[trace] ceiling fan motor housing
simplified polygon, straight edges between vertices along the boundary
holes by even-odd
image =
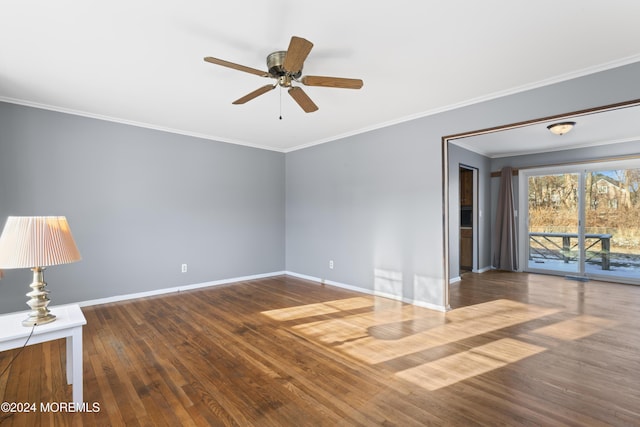
[[[269,74],[275,78],[278,78],[289,75],[288,76],[293,79],[297,79],[301,76],[302,72],[302,68],[295,73],[291,73],[284,69],[282,65],[284,61],[287,51],[277,51],[272,53],[267,56],[267,65]]]
[[[263,77],[275,78],[278,83],[265,85],[234,101],[233,105],[243,104],[278,87],[286,88],[288,93],[303,110],[308,113],[318,110],[317,106],[309,97],[300,86],[293,86],[293,82],[308,86],[319,86],[339,88],[360,89],[363,85],[362,80],[322,76],[307,76],[301,77],[303,65],[314,44],[300,37],[292,36],[287,51],[274,51],[266,57],[268,72],[212,57],[205,57],[204,61]]]

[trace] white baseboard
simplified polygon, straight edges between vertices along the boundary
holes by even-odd
[[[445,306],[433,304],[428,302],[405,298],[400,296],[386,293],[364,288],[324,279],[297,273],[290,271],[285,271],[284,274],[299,278],[333,286],[365,294],[387,298],[400,301],[417,306],[438,311],[445,312],[449,310]]]
[[[109,303],[164,294],[179,292],[207,287],[215,286],[237,282],[272,277],[287,274],[283,271],[255,275],[232,278],[195,284],[161,289],[143,292],[121,295],[84,301],[75,303],[82,307]]]
[[[288,271],[270,272],[269,273],[225,279],[195,284],[154,290],[89,300],[75,303],[82,307],[122,301],[159,295],[191,290],[245,281],[284,275],[288,275],[299,278],[333,286],[357,292],[391,299],[400,301],[417,306],[443,312],[449,311],[446,307],[422,301],[406,298],[391,294],[354,286],[346,284]]]
[[[493,269],[492,267],[488,266],[480,269],[474,270],[471,271],[474,273],[480,274]],[[449,283],[449,284],[453,284],[461,281],[462,280],[461,276],[456,276],[458,277],[454,277],[450,278]]]

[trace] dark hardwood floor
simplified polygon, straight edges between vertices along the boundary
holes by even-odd
[[[382,298],[374,297],[285,276],[84,308],[87,324],[84,331],[84,401],[99,404],[99,413],[0,413],[2,426],[72,425],[101,426],[176,426],[180,425],[297,426],[529,425],[558,426],[640,425],[640,287],[600,282],[576,282],[557,277],[498,272],[468,273],[451,289],[452,310],[446,314]],[[72,388],[64,382],[65,341],[58,341],[26,347],[0,380],[0,397],[7,402],[69,402]],[[0,371],[6,367],[17,350],[0,353]]]

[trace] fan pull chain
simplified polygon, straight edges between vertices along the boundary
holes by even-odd
[[[279,87],[280,105],[280,114],[279,119],[282,120],[282,87]]]

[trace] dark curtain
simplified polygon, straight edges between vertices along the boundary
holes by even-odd
[[[501,170],[500,185],[496,215],[496,221],[493,238],[493,256],[492,265],[497,269],[501,270],[516,271],[518,268],[517,237],[512,179],[512,167],[505,167]]]

